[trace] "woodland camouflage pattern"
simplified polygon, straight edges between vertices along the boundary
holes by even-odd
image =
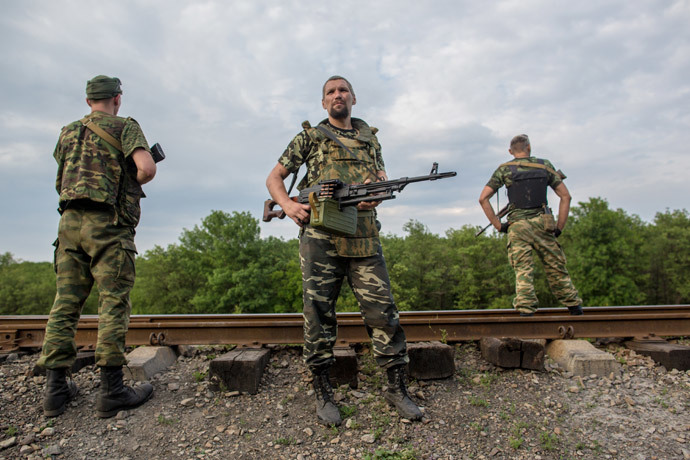
[[[125,338],[131,307],[129,297],[135,278],[134,262],[136,251],[134,243],[134,227],[138,224],[140,212],[139,199],[144,195],[136,177],[136,166],[129,156],[138,148],[149,149],[144,135],[136,121],[98,112],[86,116],[122,143],[123,152],[120,152],[78,121],[64,127],[54,153],[58,166],[56,188],[59,195],[61,217],[55,251],[55,268],[57,275],[57,292],[46,329],[42,354],[37,364],[50,369],[71,367],[76,355],[74,336],[82,307],[95,281],[99,294],[99,328],[95,358],[97,366],[120,366],[126,363],[124,355]]]
[[[64,127],[54,152],[54,156],[58,164],[58,172],[56,182],[56,189],[60,196],[60,208],[64,209],[65,203],[73,200],[84,199],[117,207],[120,224],[135,227],[138,223],[140,215],[139,199],[144,196],[141,187],[136,180],[136,167],[130,157],[133,151],[140,148],[150,151],[145,137],[138,123],[133,118],[123,118],[101,112],[94,112],[87,117],[122,143],[123,153],[119,151],[83,125],[79,120]],[[128,173],[123,175],[123,169]]]
[[[129,294],[135,279],[134,261],[136,252],[133,228],[113,224],[115,210],[96,210],[68,209],[63,213],[59,226],[59,237],[55,244],[55,268],[57,275],[57,292],[47,325],[42,354],[38,361],[38,365],[51,369],[67,367],[71,368],[76,356],[74,337],[82,307],[88,296],[95,281],[99,292],[99,327],[95,357],[97,366],[120,366],[126,363],[124,355],[125,338],[131,309]]]
[[[307,366],[317,374],[334,363],[333,349],[337,333],[335,305],[343,280],[347,277],[360,306],[367,331],[372,340],[374,355],[379,365],[387,367],[408,363],[405,337],[390,289],[390,283],[378,235],[379,228],[375,211],[359,211],[357,231],[353,237],[339,237],[306,225],[300,233],[300,262],[303,276],[304,330],[305,339],[304,356]],[[377,171],[385,169],[375,128],[371,128],[362,120],[352,118],[353,131],[344,131],[333,127],[325,120],[320,123],[332,131],[366,166],[308,123],[303,123],[304,130],[293,139],[278,162],[293,173],[304,163],[307,167],[307,174],[297,187],[301,190],[328,179],[339,179],[345,183],[362,183],[367,179],[376,180],[367,168]]]
[[[566,259],[561,247],[553,233],[545,231],[542,216],[538,216],[528,219],[523,219],[513,222],[508,229],[508,256],[516,276],[516,296],[512,303],[519,312],[529,313],[537,310],[538,300],[535,293],[533,281],[534,258],[533,252],[537,253],[543,264],[550,288],[555,297],[566,307],[580,306],[582,302],[571,280],[566,267]]]
[[[320,123],[335,134],[339,139],[360,161],[355,160],[352,156],[316,128],[311,127],[307,121],[302,124],[304,130],[293,139],[278,161],[282,165],[290,172],[296,171],[304,163],[307,167],[307,173],[297,186],[298,190],[317,185],[321,180],[338,179],[347,184],[364,183],[366,179],[376,180],[368,169],[376,171],[385,169],[380,146],[376,137],[376,128],[370,128],[363,120],[351,118],[354,131],[341,130],[331,126],[325,119]],[[354,236],[342,237],[331,235],[332,241],[336,246],[339,255],[346,257],[368,257],[376,254],[380,245],[378,228],[375,212],[358,212],[357,230]]]
[[[391,294],[388,274],[380,245],[376,255],[364,258],[350,258],[340,257],[331,241],[331,236],[322,230],[306,227],[300,238],[300,263],[303,275],[304,323],[304,356],[306,364],[313,372],[318,373],[330,367],[334,361],[333,349],[337,336],[337,328],[335,304],[345,276],[347,277],[353,292],[359,303],[367,332],[372,341],[373,354],[378,364],[385,368],[408,363],[408,359],[404,332],[399,322],[399,315]]]

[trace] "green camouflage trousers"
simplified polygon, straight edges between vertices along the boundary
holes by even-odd
[[[366,330],[372,341],[373,354],[378,364],[384,368],[408,363],[405,335],[399,321],[399,315],[391,293],[389,277],[381,249],[374,256],[353,258],[338,256],[331,236],[325,232],[308,227],[300,235],[300,260],[303,278],[304,326],[304,359],[310,370],[318,372],[331,366],[334,361],[333,349],[337,336],[337,324],[335,306],[344,278],[347,277],[350,286],[359,303]]]
[[[136,252],[133,228],[113,225],[114,211],[66,209],[61,217],[55,251],[55,268],[57,275],[57,294],[48,321],[41,355],[37,364],[50,369],[71,367],[76,357],[76,347],[74,339],[81,311],[95,281],[99,295],[99,319],[97,343],[95,354],[96,366],[120,366],[127,363],[124,356],[125,340],[131,308],[129,294],[134,284],[135,274],[134,260]]]
[[[552,232],[545,231],[541,215],[533,218],[519,220],[510,224],[508,231],[508,256],[516,276],[516,296],[512,303],[516,310],[527,313],[536,311],[538,302],[534,289],[533,280],[534,262],[533,253],[536,252],[543,264],[550,289],[556,298],[566,307],[582,305],[582,303],[566,269],[566,259],[561,247]]]

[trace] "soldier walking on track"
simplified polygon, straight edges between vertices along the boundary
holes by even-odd
[[[561,303],[567,307],[571,315],[583,315],[582,302],[568,274],[565,256],[557,239],[565,227],[570,207],[571,195],[562,180],[566,178],[560,171],[556,171],[551,163],[547,160],[530,157],[531,145],[527,135],[523,134],[514,137],[511,141],[509,152],[514,156],[514,160],[500,165],[480,194],[479,202],[490,222],[499,232],[508,232],[508,256],[516,276],[516,296],[512,304],[521,316],[531,316],[537,309],[538,302],[533,285],[534,251],[540,258],[544,266],[548,283],[552,292]],[[507,222],[502,224],[496,215],[489,200],[503,184],[507,187],[510,209]],[[547,186],[552,188],[560,199],[558,217],[556,223],[547,202]]]
[[[351,117],[351,108],[357,101],[351,85],[344,77],[334,76],[327,80],[322,89],[322,106],[329,115],[314,128],[304,121],[302,130],[290,143],[267,178],[266,184],[273,199],[300,228],[300,259],[303,281],[305,361],[312,373],[317,402],[316,407],[317,416],[322,423],[339,425],[341,421],[339,410],[334,401],[328,370],[335,361],[333,350],[337,334],[335,305],[343,280],[347,279],[359,303],[362,316],[373,346],[373,353],[378,364],[387,370],[388,388],[385,397],[405,419],[418,420],[423,414],[410,398],[407,391],[406,365],[409,361],[404,333],[399,321],[399,315],[390,290],[390,283],[379,239],[379,226],[375,209],[379,202],[362,202],[357,205],[357,229],[354,236],[338,236],[325,230],[309,226],[311,206],[290,201],[283,180],[305,163],[308,170],[298,189],[314,186],[323,180],[338,179],[348,184],[387,179],[375,128],[371,128],[362,120]]]
[[[86,94],[91,113],[82,119],[71,123],[62,129],[54,154],[58,166],[56,188],[59,195],[59,211],[61,216],[55,248],[55,268],[57,275],[57,292],[47,325],[42,352],[37,364],[46,369],[47,377],[43,408],[46,416],[57,416],[65,411],[67,402],[76,396],[78,390],[75,383],[66,379],[76,356],[75,334],[82,308],[95,281],[99,294],[99,325],[95,359],[101,371],[101,383],[96,402],[96,414],[102,418],[114,416],[118,411],[134,408],[148,400],[154,389],[148,382],[133,388],[124,385],[122,367],[126,362],[124,354],[125,340],[131,309],[129,294],[135,279],[134,261],[136,252],[134,237],[140,214],[139,200],[144,195],[141,186],[153,179],[157,169],[147,142],[139,125],[134,119],[118,117],[122,93],[120,79],[100,75],[87,82]]]

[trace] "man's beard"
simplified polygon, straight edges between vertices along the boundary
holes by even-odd
[[[337,109],[333,107],[329,110],[329,114],[332,118],[340,120],[345,119],[350,115],[348,107],[344,104],[343,105],[341,109]]]

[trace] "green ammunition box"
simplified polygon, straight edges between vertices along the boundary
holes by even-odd
[[[337,200],[327,199],[318,199],[310,202],[312,208],[310,220],[310,225],[315,228],[318,228],[333,234],[345,236],[350,236],[355,234],[357,227],[357,211],[356,206],[347,206],[340,210]]]

